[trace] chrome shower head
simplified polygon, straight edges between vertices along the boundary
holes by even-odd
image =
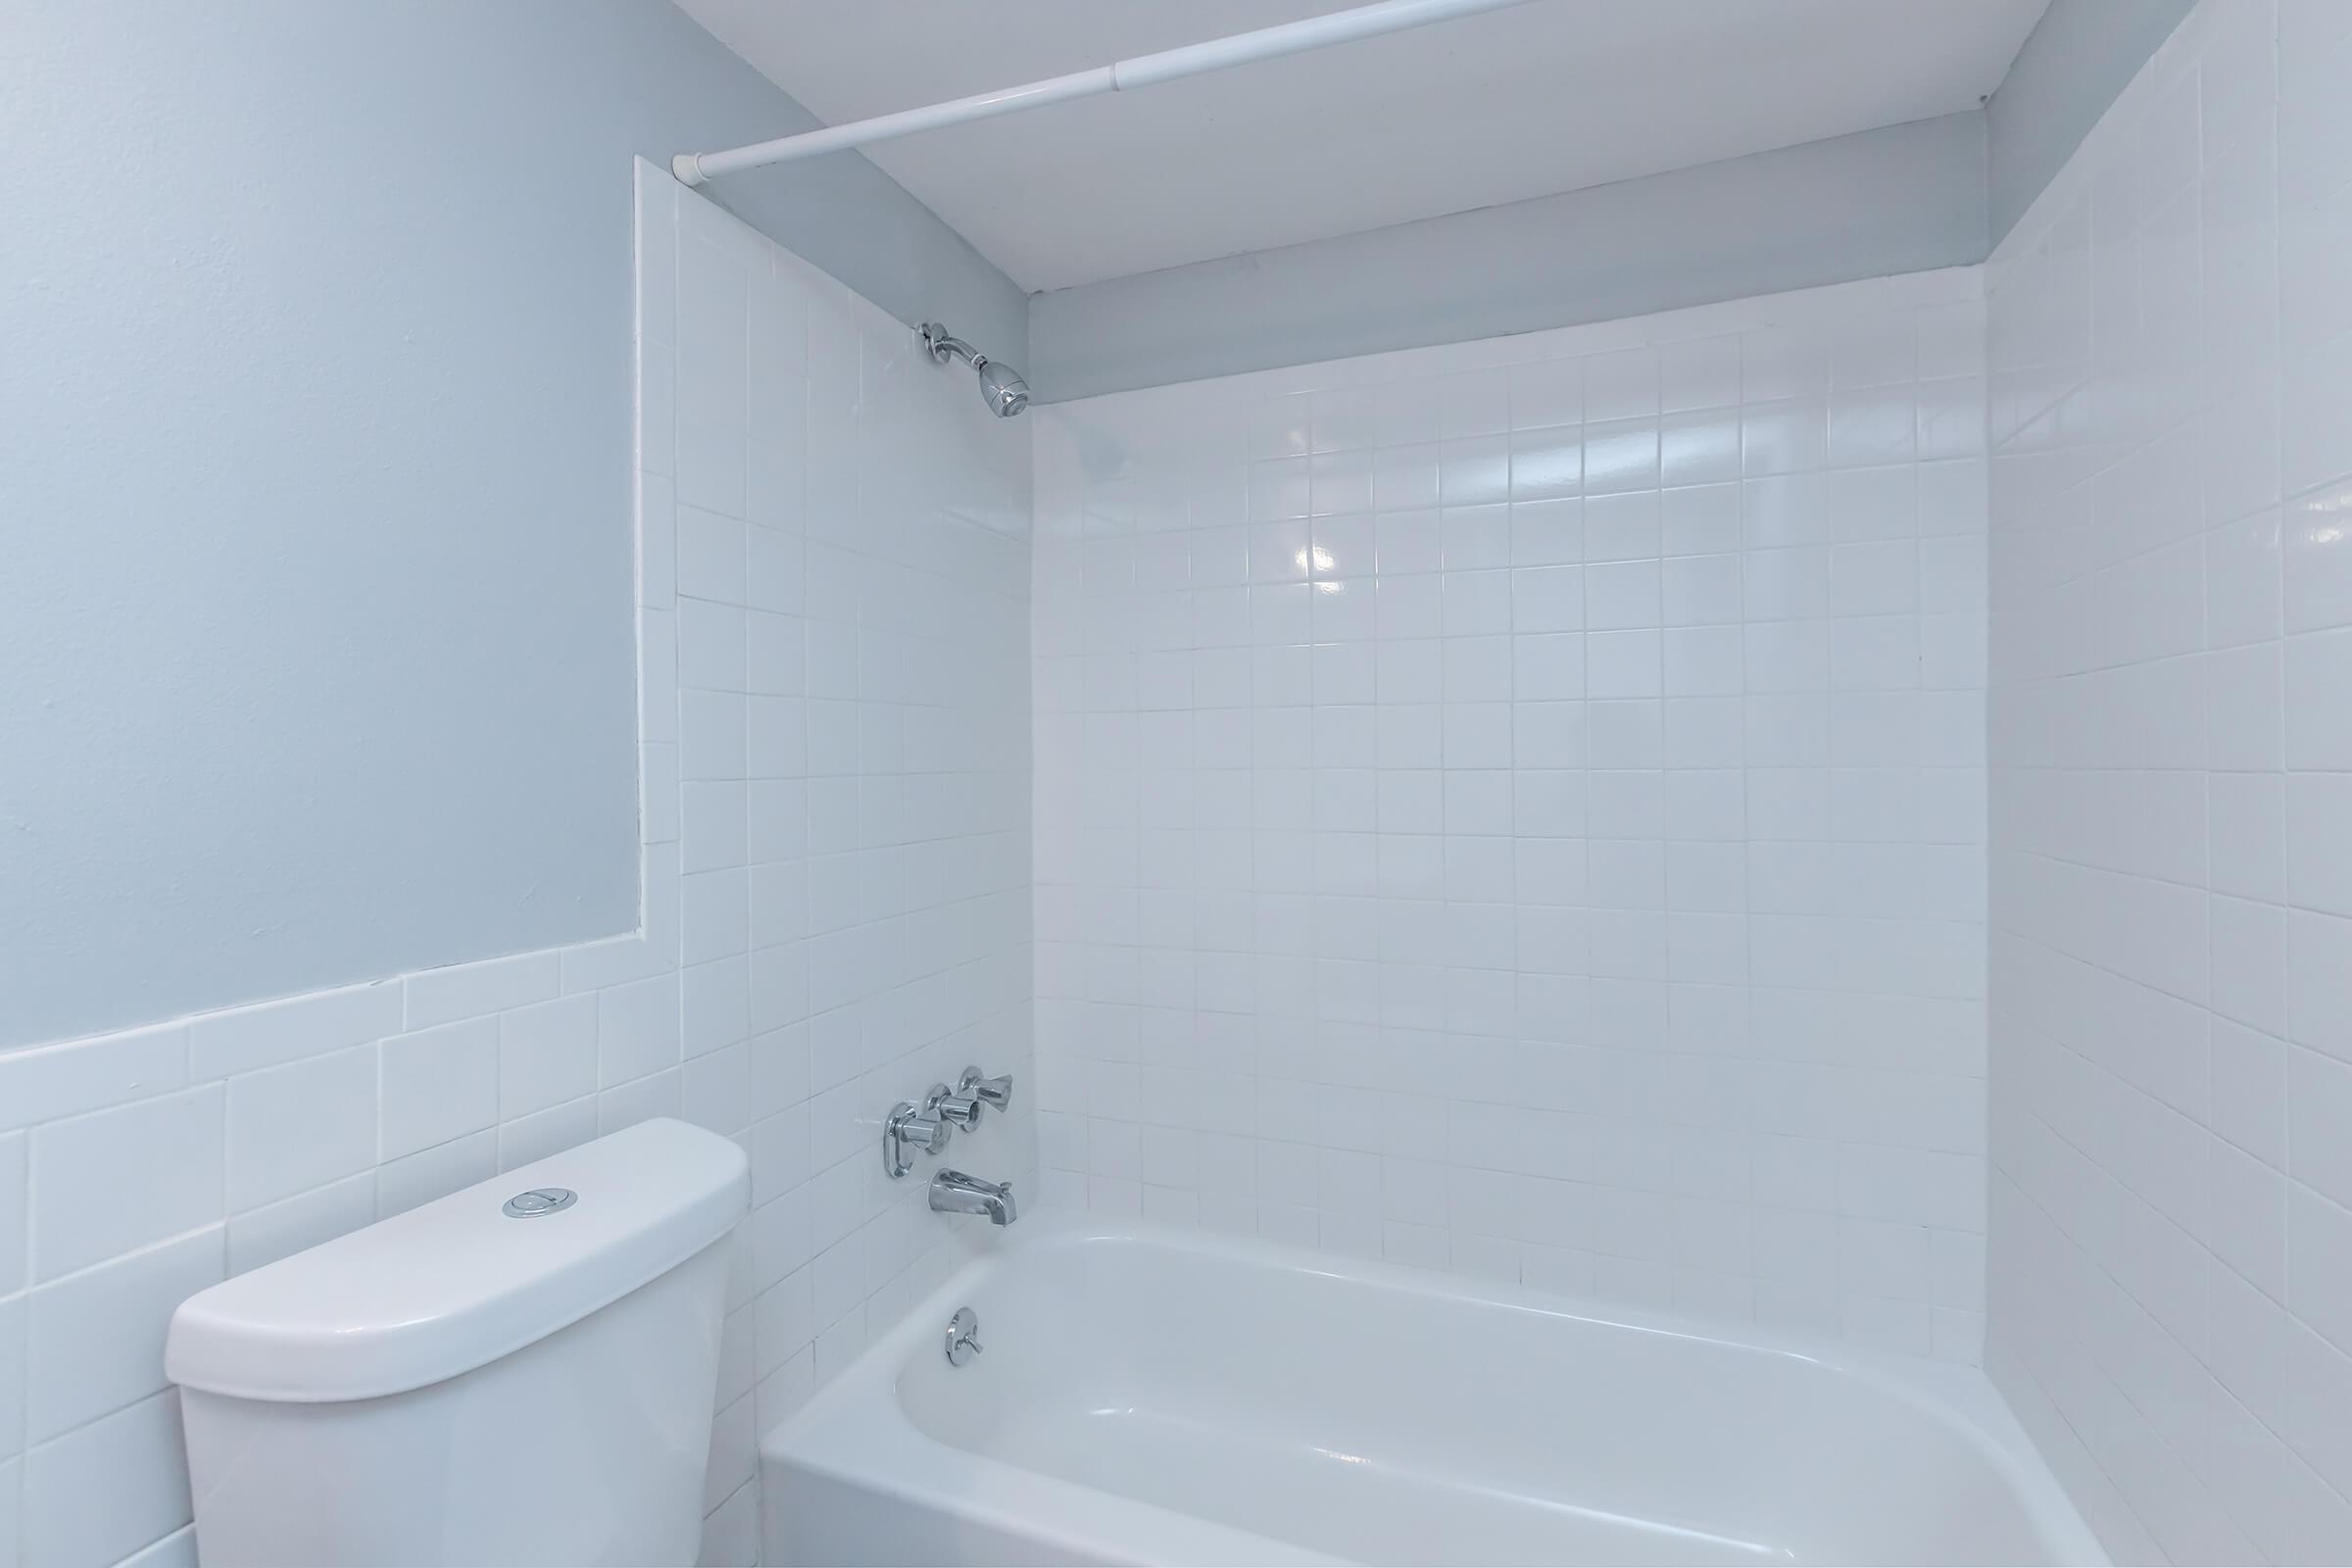
[[[1025,381],[1008,368],[983,358],[974,361],[980,386],[992,412],[1001,417],[1010,417],[1022,412],[1030,402],[1030,394]]]
[[[1008,367],[993,361],[934,322],[922,324],[918,332],[924,348],[937,363],[946,364],[952,357],[962,359],[972,367],[991,412],[999,417],[1011,417],[1026,409],[1031,397],[1025,381]]]

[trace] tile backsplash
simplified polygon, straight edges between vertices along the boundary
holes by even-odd
[[[1059,404],[1035,411],[1036,978],[1041,1158],[1057,1200],[1617,1299],[1800,1326],[1893,1349],[1975,1360],[1983,1333],[1985,428],[1979,273],[1966,270],[1859,283],[1630,320]]]
[[[638,492],[643,925],[630,935],[240,1007],[102,1037],[0,1054],[0,1563],[75,1568],[194,1561],[176,1401],[162,1376],[163,1331],[175,1302],[207,1284],[637,1119],[676,1114],[740,1138],[752,1154],[755,1212],[738,1233],[711,1458],[707,1561],[756,1561],[755,1439],[927,1290],[957,1255],[956,1222],[926,1211],[918,1182],[886,1182],[874,1150],[883,1108],[970,1063],[1029,1072],[1028,457],[1025,434],[995,419],[883,313],[640,163]],[[1016,1110],[973,1135],[978,1167],[1022,1181],[1035,1162],[1028,1114]]]
[[[2118,1561],[2340,1561],[2352,1556],[2352,553],[2341,520],[2352,508],[2352,292],[2345,288],[2344,236],[2352,209],[2352,10],[2330,0],[2205,0],[2141,72],[1987,266],[1992,435],[1990,1372]]]

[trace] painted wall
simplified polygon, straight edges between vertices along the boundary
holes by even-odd
[[[637,910],[628,598],[628,158],[776,134],[809,119],[670,6],[633,0],[107,6],[18,0],[0,41],[0,201],[11,233],[0,263],[0,427],[7,428],[10,562],[0,639],[0,1048],[628,929]],[[988,341],[1020,341],[1026,306],[1016,290],[885,176],[856,158],[728,183],[721,196],[903,317],[943,311]]]
[[[1409,347],[1472,340],[1823,284],[1984,260],[1984,124],[1973,113],[1926,121],[1549,197],[1036,295],[1032,301],[1032,384],[1050,401]]]
[[[1890,1348],[1974,1360],[1980,1344],[1984,1161],[1984,389],[1975,270],[1863,282],[1668,315],[1061,404],[1036,418],[1037,974],[1041,1156],[1055,1200],[1638,1303],[1801,1326]]]
[[[2122,95],[1988,267],[1993,456],[1991,763],[1991,1150],[1989,1370],[2118,1561],[2317,1562],[2352,1558],[2352,553],[2341,522],[2352,500],[2352,295],[2344,287],[2342,235],[2352,216],[2352,10],[2327,0],[2205,0]]]
[[[2054,0],[1987,108],[1566,194],[1035,295],[1032,383],[1050,401],[1370,353],[1599,320],[1841,280],[1984,261],[2189,7],[2190,0]]]
[[[1988,243],[1998,245],[2080,146],[2086,134],[2189,10],[2194,0],[2052,0],[1985,108],[1988,160]]]
[[[205,1285],[645,1116],[677,1115],[741,1139],[752,1157],[754,1212],[737,1233],[710,1464],[706,1562],[756,1561],[755,1441],[934,1285],[971,1227],[926,1210],[920,1181],[884,1181],[871,1144],[874,1111],[976,1061],[1028,1079],[1027,432],[990,417],[967,382],[917,359],[898,323],[648,166],[639,166],[647,212],[635,627],[644,703],[631,752],[643,773],[644,925],[632,935],[388,979],[0,1056],[0,1563],[54,1568],[194,1564],[176,1398],[161,1373],[165,1327],[177,1301]],[[1025,1182],[1035,1159],[1027,1105],[957,1140],[969,1168]],[[606,612],[632,642],[628,582]]]

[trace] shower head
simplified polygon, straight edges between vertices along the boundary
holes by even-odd
[[[1030,402],[1030,394],[1025,381],[1008,368],[984,359],[975,362],[980,386],[992,412],[1001,417],[1010,417],[1022,412]]]
[[[945,365],[952,357],[960,358],[972,367],[990,411],[999,417],[1010,417],[1024,411],[1031,398],[1026,382],[1008,367],[993,361],[947,332],[943,324],[924,323],[918,330],[923,346],[935,361]]]

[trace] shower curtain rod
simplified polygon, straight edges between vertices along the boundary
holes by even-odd
[[[722,174],[863,145],[1077,98],[1126,90],[1520,4],[1526,0],[1383,0],[1373,4],[1116,62],[1110,65],[722,151],[675,156],[671,164],[676,178],[693,187]]]

